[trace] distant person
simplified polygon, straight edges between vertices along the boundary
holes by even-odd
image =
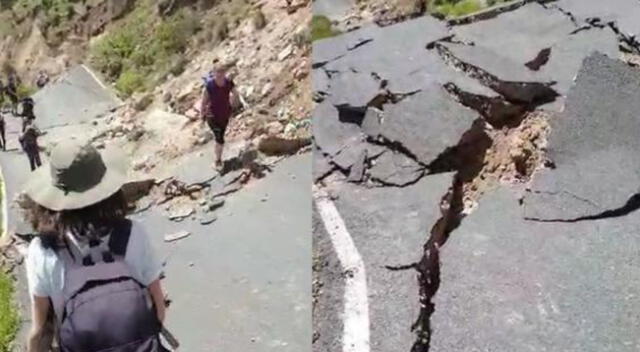
[[[227,77],[227,71],[230,65],[226,64],[215,68],[212,75],[205,77],[205,83],[202,96],[202,104],[200,110],[202,120],[207,123],[213,132],[215,141],[215,154],[214,167],[221,170],[223,165],[222,161],[222,157],[225,140],[224,136],[232,113],[232,99],[239,96],[235,88],[235,84],[232,79]]]
[[[35,102],[30,96],[25,98],[20,101],[21,110],[15,114],[19,116],[23,119],[23,124],[22,128],[24,133],[25,126],[30,122],[36,119],[34,112],[34,108]]]
[[[45,71],[41,70],[40,70],[36,79],[36,86],[40,89],[41,89],[49,83],[49,77],[47,73]]]
[[[10,74],[8,80],[7,85],[5,91],[6,94],[10,100],[11,104],[11,108],[12,114],[17,115],[18,93],[18,85],[17,78],[14,74]]]
[[[38,235],[30,244],[26,261],[26,270],[31,301],[32,325],[27,344],[27,352],[49,351],[51,340],[46,338],[48,316],[53,319],[57,331],[55,338],[63,352],[111,351],[116,352],[150,352],[169,351],[161,345],[159,337],[165,315],[165,303],[160,281],[162,267],[151,244],[151,240],[142,224],[126,218],[127,202],[121,189],[127,180],[127,166],[119,152],[108,150],[101,155],[91,144],[69,138],[55,146],[51,152],[49,167],[36,171],[28,181],[25,192],[28,202],[27,217]]]
[[[27,155],[31,169],[31,171],[34,171],[41,166],[40,150],[39,146],[38,139],[41,134],[39,130],[36,126],[33,120],[29,119],[30,120],[24,120],[23,131],[19,138],[19,141],[25,154]]]
[[[2,111],[0,111],[0,146],[4,152],[5,150],[6,152],[6,147],[5,128],[5,122],[4,115]]]
[[[4,107],[5,92],[6,88],[2,79],[0,79],[0,101]]]

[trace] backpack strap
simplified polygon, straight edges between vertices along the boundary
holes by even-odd
[[[129,219],[124,219],[115,224],[113,231],[109,239],[109,248],[112,253],[119,256],[125,257],[130,236],[131,235],[132,223]]]
[[[61,251],[60,256],[66,266],[91,266],[100,262],[112,262],[115,260],[114,255],[123,258],[125,257],[133,223],[129,219],[124,219],[115,223],[111,233],[108,237],[108,243],[102,242],[90,242],[88,251],[84,253],[79,253],[81,257],[76,257],[66,241],[64,249]]]

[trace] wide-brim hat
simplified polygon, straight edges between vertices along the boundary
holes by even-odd
[[[82,139],[73,138],[59,143],[51,150],[50,161],[32,173],[25,187],[25,192],[33,201],[46,208],[56,211],[81,209],[98,203],[108,198],[120,190],[127,180],[127,159],[121,151],[115,148],[107,148],[101,153],[87,141]]]

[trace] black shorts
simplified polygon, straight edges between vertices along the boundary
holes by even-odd
[[[220,144],[224,144],[224,137],[228,123],[221,123],[217,121],[214,121],[214,119],[209,117],[208,119],[207,117],[207,123],[213,132],[216,143]]]

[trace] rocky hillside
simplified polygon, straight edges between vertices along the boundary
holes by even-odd
[[[139,149],[146,153],[133,156],[146,163],[144,169],[152,168],[171,157],[166,150],[175,155],[192,150],[195,146],[205,144],[212,137],[192,120],[197,114],[193,107],[197,105],[203,75],[210,70],[214,59],[236,63],[232,74],[248,106],[230,127],[231,139],[241,138],[265,146],[268,152],[282,152],[281,139],[307,138],[310,107],[309,63],[310,41],[306,28],[311,17],[309,1],[293,1],[288,7],[285,2],[239,0],[218,1],[210,0],[85,0],[62,0],[52,1],[16,0],[2,3],[0,34],[0,64],[5,72],[16,71],[26,85],[31,85],[38,70],[44,70],[54,78],[76,64],[83,63],[97,72],[118,92],[124,103],[109,120],[110,129],[99,136],[109,138],[138,129],[156,116],[158,110],[183,116],[180,127],[186,132],[176,139],[173,127],[160,123],[155,130],[154,141],[163,141]],[[263,142],[265,136],[273,138]]]

